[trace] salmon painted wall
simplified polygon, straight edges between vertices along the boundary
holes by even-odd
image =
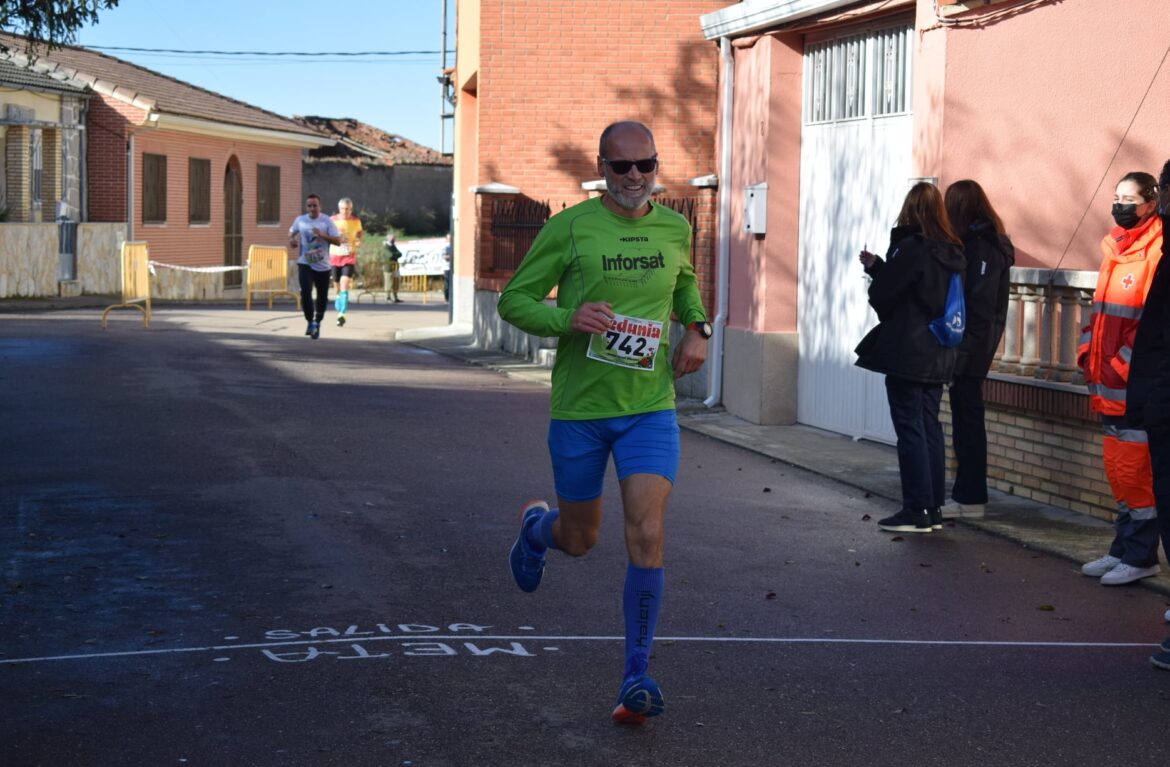
[[[167,131],[138,132],[134,139],[135,191],[133,209],[133,238],[149,242],[152,260],[178,265],[209,266],[223,264],[224,210],[224,180],[229,159],[233,156],[239,161],[242,184],[243,235],[242,258],[246,259],[250,244],[283,245],[287,242],[287,230],[293,219],[303,211],[301,161],[301,149],[266,145],[215,137]],[[165,224],[143,224],[142,219],[142,157],[144,153],[167,155],[167,220]],[[194,158],[210,159],[211,173],[210,224],[188,224],[188,159]],[[280,166],[280,221],[273,225],[257,223],[257,164]]]
[[[728,326],[758,332],[792,331],[796,329],[801,108],[802,88],[802,41],[799,35],[764,36],[736,47],[734,69],[735,91],[731,189],[731,219]],[[743,232],[745,186],[767,182],[767,234],[757,236]]]
[[[1037,5],[982,27],[930,28],[922,39],[945,37],[945,98],[941,106],[940,154],[923,175],[939,175],[942,184],[973,177],[984,186],[1018,247],[1018,265],[1097,270],[1100,258],[1097,244],[1112,225],[1109,210],[1117,179],[1133,169],[1157,174],[1170,154],[1170,61],[1163,61],[1170,35],[1170,5],[1164,0],[1081,0]],[[916,102],[916,114],[930,106]]]

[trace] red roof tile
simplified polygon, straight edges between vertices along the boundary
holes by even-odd
[[[309,159],[323,162],[342,161],[361,164],[400,165],[452,165],[452,160],[441,153],[405,138],[379,129],[351,118],[331,118],[315,116],[296,116],[296,120],[309,127],[338,139],[338,143],[332,147],[324,147],[310,150]]]

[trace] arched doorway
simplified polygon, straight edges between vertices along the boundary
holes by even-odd
[[[237,158],[233,155],[227,162],[224,179],[224,243],[223,257],[225,266],[242,266],[242,176]],[[238,287],[242,286],[242,272],[237,270],[224,272],[224,288]]]

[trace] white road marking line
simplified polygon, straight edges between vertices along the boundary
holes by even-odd
[[[719,637],[663,636],[654,638],[657,643],[675,642],[761,644],[823,644],[989,647],[1080,649],[1114,649],[1159,647],[1155,642],[1069,642],[1055,641],[888,639],[782,637]],[[177,654],[314,645],[366,643],[384,641],[408,641],[418,638],[405,635],[361,637],[359,641],[351,637],[192,647],[0,659],[0,665],[42,662]],[[436,640],[465,641],[470,638],[480,641],[516,641],[599,642],[624,641],[624,636],[480,635],[456,634],[452,635],[426,635],[427,641]]]

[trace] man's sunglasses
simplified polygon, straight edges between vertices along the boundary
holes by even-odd
[[[607,165],[618,175],[623,175],[629,172],[632,167],[636,167],[640,173],[646,174],[652,172],[656,169],[658,160],[655,156],[650,158],[635,160],[610,160],[602,157],[602,162]]]

